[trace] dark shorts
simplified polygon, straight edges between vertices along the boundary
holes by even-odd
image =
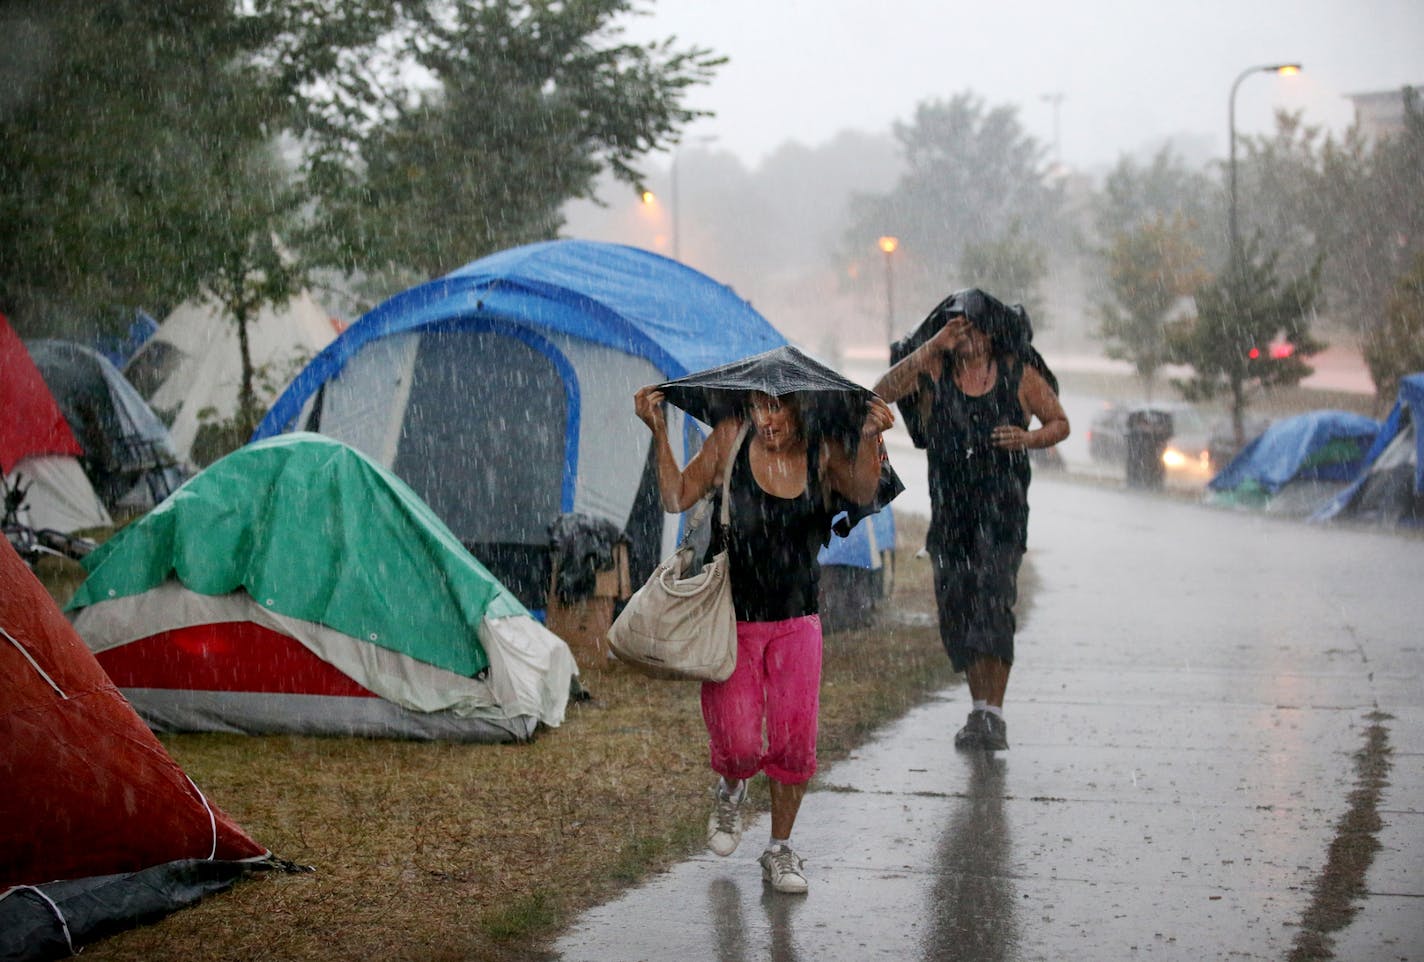
[[[996,542],[982,528],[973,535],[948,544],[932,542],[928,545],[934,571],[934,584],[941,640],[955,670],[963,672],[978,654],[993,655],[1012,665],[1016,622],[1013,609],[1017,599],[1017,576],[1024,552],[1020,541]]]

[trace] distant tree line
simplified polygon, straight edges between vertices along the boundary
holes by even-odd
[[[1226,168],[1190,169],[1166,148],[1145,164],[1124,157],[1084,204],[1072,202],[1063,173],[1048,166],[1046,148],[1024,132],[1013,106],[990,107],[971,92],[921,104],[911,121],[894,126],[905,172],[889,191],[856,196],[837,260],[842,276],[874,278],[877,236],[897,236],[896,286],[925,307],[959,286],[982,286],[1051,313],[1051,301],[1040,287],[1047,273],[1045,251],[1066,245],[1082,250],[1084,268],[1102,279],[1095,318],[1108,355],[1131,361],[1150,394],[1160,367],[1171,363],[1189,365],[1193,374],[1177,386],[1188,398],[1227,396],[1239,432],[1244,410],[1258,390],[1295,383],[1312,373],[1307,360],[1325,346],[1311,330],[1320,311],[1360,340],[1380,395],[1390,402],[1401,374],[1424,368],[1424,113],[1413,90],[1404,89],[1404,131],[1372,141],[1354,128],[1338,139],[1302,124],[1299,114],[1280,113],[1273,135],[1243,138],[1238,162],[1240,250],[1229,249]]]
[[[1241,415],[1253,391],[1297,383],[1312,372],[1307,360],[1325,346],[1312,330],[1320,314],[1360,343],[1382,403],[1392,403],[1401,375],[1424,368],[1424,308],[1419,283],[1424,254],[1424,112],[1413,89],[1403,89],[1404,129],[1373,140],[1354,127],[1337,139],[1302,123],[1300,114],[1280,113],[1272,135],[1243,138],[1244,152],[1238,160],[1238,212],[1243,247],[1234,259],[1227,243],[1225,178],[1185,169],[1164,152],[1147,168],[1123,161],[1108,182],[1098,213],[1097,238],[1106,256],[1108,296],[1100,307],[1101,332],[1111,352],[1134,361],[1146,381],[1162,363],[1188,363],[1195,374],[1180,386],[1188,398],[1227,394],[1240,437]],[[1125,198],[1151,199],[1134,211]],[[1184,315],[1182,298],[1191,298]]]

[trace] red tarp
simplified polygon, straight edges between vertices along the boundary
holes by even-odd
[[[180,859],[236,860],[263,856],[266,851],[199,792],[125,700],[39,582],[6,541],[0,547],[0,679],[0,787],[0,887],[134,871]]]
[[[255,692],[346,697],[376,697],[373,693],[307,649],[297,640],[252,622],[226,622],[185,627],[166,631],[99,653],[98,661],[118,687],[217,692]]]

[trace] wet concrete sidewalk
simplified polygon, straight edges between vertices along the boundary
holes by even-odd
[[[1378,815],[1383,822],[1360,913],[1333,938],[1341,960],[1424,960],[1424,562],[1424,541],[1380,533],[1310,527],[1073,483],[1035,479],[1028,566],[1038,583],[1033,606],[1021,620],[1018,657],[1006,707],[1011,749],[993,756],[957,754],[951,742],[968,709],[966,690],[956,686],[887,728],[853,757],[821,771],[804,803],[792,844],[807,859],[808,896],[778,896],[763,885],[756,859],[769,833],[766,816],[751,819],[741,848],[729,858],[698,856],[576,921],[556,949],[567,962],[938,959],[1287,959],[1357,782],[1355,760],[1377,711],[1393,752]]]

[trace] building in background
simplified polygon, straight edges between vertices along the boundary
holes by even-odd
[[[1404,129],[1404,89],[1413,89],[1417,91],[1424,89],[1424,85],[1412,85],[1397,89],[1344,95],[1354,104],[1355,122],[1363,134],[1372,140],[1401,133]]]

